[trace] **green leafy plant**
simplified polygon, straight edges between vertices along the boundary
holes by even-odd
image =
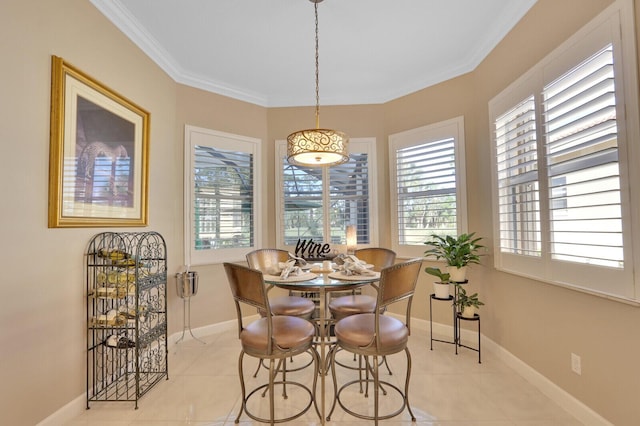
[[[470,295],[467,294],[465,289],[461,286],[458,286],[458,291],[457,296],[455,302],[458,307],[462,310],[464,307],[473,306],[477,308],[485,304],[478,299],[478,293],[474,293]]]
[[[432,247],[424,252],[425,257],[434,257],[438,260],[443,259],[450,266],[460,268],[472,263],[479,263],[481,254],[479,252],[480,249],[485,247],[477,243],[483,238],[475,237],[475,232],[468,234],[462,234],[456,237],[452,236],[442,236],[433,234],[425,244]]]
[[[425,272],[431,275],[438,277],[441,283],[451,283],[450,278],[450,274],[446,272],[442,272],[439,268],[433,267],[425,267]]]

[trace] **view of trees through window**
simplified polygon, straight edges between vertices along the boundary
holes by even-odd
[[[396,155],[398,201],[399,235],[400,244],[407,245],[419,245],[424,244],[430,234],[449,235],[455,235],[457,231],[456,176],[454,137],[428,142],[397,150]]]
[[[284,203],[283,215],[281,219],[285,245],[295,245],[299,239],[313,239],[317,242],[328,242],[332,244],[346,244],[346,225],[356,225],[358,244],[369,244],[369,166],[367,153],[351,153],[349,162],[328,168],[314,168],[292,165],[283,160],[283,181]],[[326,204],[327,210],[323,209]]]
[[[253,179],[252,155],[248,153],[228,151],[204,146],[195,146],[195,196],[194,200],[195,246],[196,250],[200,250],[213,248],[248,247],[252,246],[252,219],[253,191],[252,187]]]

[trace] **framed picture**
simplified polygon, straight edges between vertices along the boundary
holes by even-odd
[[[149,113],[66,62],[60,57],[52,56],[52,73],[49,190],[49,211],[48,224],[50,228],[74,227],[146,226],[148,219],[148,169]]]

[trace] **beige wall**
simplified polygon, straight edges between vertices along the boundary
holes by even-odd
[[[179,84],[177,99],[177,116],[174,141],[180,147],[179,164],[179,174],[173,178],[179,181],[182,188],[184,170],[183,166],[184,126],[190,125],[261,139],[263,143],[263,154],[268,153],[273,144],[267,142],[267,113],[265,108],[185,86]],[[199,273],[199,288],[197,296],[191,299],[191,323],[193,327],[223,322],[235,318],[236,314],[225,273],[221,265],[205,265],[191,268]],[[183,198],[182,191],[179,199],[174,200],[179,212],[178,216],[174,219],[179,225],[183,223]],[[177,298],[172,305],[175,318],[182,320],[182,300]],[[178,265],[183,265],[184,253],[182,237],[172,248],[180,253]],[[265,169],[272,156],[264,156],[262,181],[267,178]],[[179,326],[181,331],[182,324],[173,324]],[[171,328],[175,332],[177,328]]]
[[[0,424],[33,425],[85,393],[85,310],[83,271],[83,253],[90,237],[101,229],[47,229],[50,56],[56,54],[151,111],[150,188],[150,229],[163,233],[168,243],[170,276],[182,265],[183,134],[185,123],[263,139],[263,176],[267,184],[265,224],[274,223],[274,139],[284,139],[293,130],[314,125],[313,108],[264,108],[176,84],[96,10],[87,0],[3,0],[0,4],[0,54],[3,59],[0,86],[0,174],[3,198],[0,240],[4,245],[0,262],[4,274],[0,312]],[[634,424],[640,416],[635,383],[640,374],[639,308],[493,271],[490,255],[471,271],[471,285],[488,305],[483,308],[483,333],[615,424]],[[388,193],[387,135],[464,114],[465,122],[470,229],[485,237],[487,245],[492,246],[491,229],[488,100],[609,4],[611,0],[540,0],[517,27],[474,72],[382,105],[321,107],[321,126],[339,128],[354,137],[377,137],[381,245],[390,245]],[[193,301],[193,328],[235,319],[221,265],[200,267],[200,293]],[[413,312],[416,318],[427,319],[431,279],[421,274]],[[170,334],[182,328],[182,304],[170,286]],[[570,352],[582,355],[583,376],[570,373]],[[449,309],[437,306],[434,317],[440,322],[450,323]],[[265,227],[264,240],[268,246],[275,242],[274,227]]]
[[[621,303],[494,271],[483,267],[480,289],[484,300],[490,308],[483,311],[483,328],[487,336],[616,425],[636,424],[640,415],[636,385],[640,372],[640,339],[637,339],[640,321],[640,309]],[[471,211],[480,212],[475,228],[485,235],[492,236],[490,210],[486,204],[490,199],[489,127],[487,102],[526,70],[539,61],[557,45],[575,32],[586,22],[612,2],[608,0],[568,1],[555,1],[547,0],[538,2],[512,32],[474,72],[475,101],[473,123],[478,162],[471,173],[472,181],[484,183],[476,186],[469,204]],[[582,357],[582,375],[578,376],[570,371],[570,355],[573,351]]]
[[[7,0],[0,2],[0,60],[0,177],[2,196],[0,233],[1,243],[0,270],[4,271],[1,282],[0,315],[0,424],[34,425],[85,392],[85,309],[83,269],[83,254],[90,237],[101,229],[47,229],[47,208],[49,145],[50,65],[52,55],[59,56],[151,112],[149,211],[150,228],[164,234],[170,248],[169,265],[177,265],[178,253],[173,249],[181,238],[181,225],[176,219],[180,206],[181,189],[176,177],[180,169],[180,152],[174,138],[176,115],[176,84],[85,0],[33,1]]]

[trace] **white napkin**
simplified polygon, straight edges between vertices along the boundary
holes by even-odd
[[[267,271],[268,274],[277,276],[279,275],[281,279],[286,279],[291,276],[297,276],[303,273],[302,269],[298,266],[296,266],[296,259],[292,259],[286,262],[279,262],[277,266],[274,266]]]
[[[366,268],[367,264],[353,255],[349,255],[344,258],[344,264],[342,265],[343,273],[346,275],[373,275],[373,272]]]
[[[307,263],[308,262],[304,259],[300,257],[298,257],[293,254],[289,252],[288,254],[290,258],[296,261],[298,266],[305,266]]]
[[[302,275],[302,269],[298,266],[296,266],[296,260],[289,260],[283,264],[282,262],[277,265],[281,268],[280,277],[284,280],[292,276]]]

